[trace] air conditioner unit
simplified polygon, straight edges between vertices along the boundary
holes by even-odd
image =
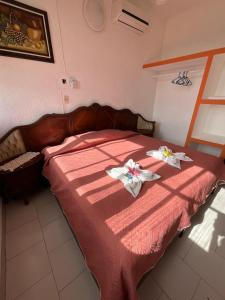
[[[145,11],[141,8],[135,5],[127,0],[114,0],[112,6],[112,16],[113,22],[119,23],[126,26],[134,31],[138,33],[143,33],[149,28],[149,24],[148,17]]]

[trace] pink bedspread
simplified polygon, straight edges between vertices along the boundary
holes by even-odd
[[[77,237],[86,259],[87,264],[98,282],[100,287],[102,300],[134,300],[138,299],[136,288],[144,273],[151,269],[163,254],[169,243],[179,231],[189,226],[191,217],[205,201],[207,196],[216,182],[224,171],[224,166],[221,159],[184,148],[179,147],[165,142],[126,131],[105,130],[97,132],[92,132],[68,138],[62,145],[46,148],[44,151],[46,162],[43,174],[50,180],[52,191],[57,197],[67,218]],[[121,182],[113,179],[105,173],[106,169],[123,165],[130,158],[139,163],[144,169],[148,169],[161,175],[161,179],[151,182],[145,182],[137,199],[125,190]],[[174,151],[179,152],[184,151],[194,162],[181,162],[181,171],[151,157],[146,156],[146,150],[157,149],[162,145],[166,145]]]

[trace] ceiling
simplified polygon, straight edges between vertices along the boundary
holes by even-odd
[[[207,0],[168,0],[166,4],[162,5],[156,5],[157,1],[158,0],[148,0],[157,12],[161,13],[166,17],[171,17],[177,14],[181,13],[186,10],[193,8],[195,6],[197,6],[202,4]],[[144,1],[146,0],[142,0]]]
[[[168,18],[172,17],[177,14],[181,13],[186,10],[190,9],[194,7],[205,3],[208,0],[128,0],[131,2],[139,6],[150,9],[153,12],[157,14],[162,17]],[[162,3],[165,2],[165,4],[159,4]]]

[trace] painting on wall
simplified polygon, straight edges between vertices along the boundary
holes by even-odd
[[[54,63],[53,51],[52,48],[49,28],[47,12],[12,0],[0,0],[0,55],[10,56],[15,57],[36,60],[47,62]]]

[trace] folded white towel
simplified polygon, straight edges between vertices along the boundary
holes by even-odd
[[[140,168],[139,164],[130,159],[129,161],[125,163],[123,167],[113,168],[109,170],[106,170],[107,174],[113,178],[118,179],[122,181],[126,190],[130,192],[133,196],[133,197],[137,197],[141,189],[142,185],[143,182],[148,181],[152,181],[160,178],[161,176],[150,171],[140,169]]]
[[[181,170],[180,161],[193,161],[192,159],[185,155],[185,153],[181,152],[173,153],[167,146],[163,146],[158,149],[160,150],[152,150],[147,152],[146,154],[149,156],[151,156],[157,159],[165,161],[168,164]]]

